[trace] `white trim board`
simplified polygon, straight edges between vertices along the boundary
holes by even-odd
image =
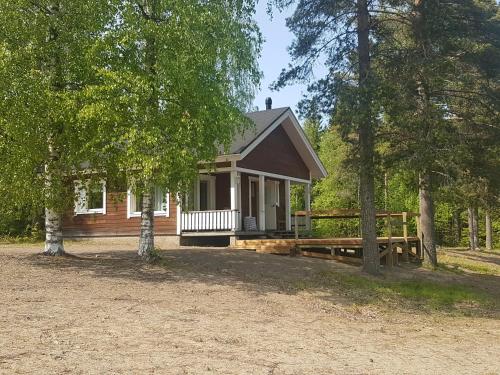
[[[241,167],[237,167],[234,169],[238,172],[257,175],[263,175],[267,177],[270,177],[285,180],[289,180],[294,182],[308,184],[306,183],[311,183],[311,180],[307,180],[294,177],[290,176],[282,175],[269,172],[260,171]],[[233,168],[229,167],[225,167],[216,170],[213,174],[230,172],[234,170]],[[208,173],[206,170],[200,170],[198,174],[203,174]]]
[[[274,178],[284,180],[288,180],[293,181],[299,183],[307,184],[311,183],[311,181],[293,177],[282,175],[266,172],[255,170],[238,167],[239,168],[236,168],[238,172],[242,172],[244,173],[258,175],[258,176],[262,175],[262,176]]]
[[[295,132],[292,132],[289,126],[283,126],[283,128],[289,137],[295,147],[310,170],[312,171],[313,167],[310,163],[314,163],[320,174],[314,177],[322,178],[327,176],[327,171],[313,149],[297,119],[290,108],[279,117],[249,145],[244,150],[241,154],[241,158],[244,159],[251,152],[267,137],[279,126],[283,124],[286,119],[290,119],[292,125]],[[309,157],[304,157],[305,155],[301,153],[301,149],[306,152]]]

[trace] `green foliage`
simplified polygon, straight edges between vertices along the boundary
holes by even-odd
[[[67,183],[67,176],[73,173],[75,167],[88,160],[97,160],[97,150],[87,147],[93,136],[92,127],[80,120],[86,99],[85,88],[99,81],[95,69],[96,54],[94,48],[102,32],[114,17],[112,1],[69,0],[64,2],[54,1],[35,2],[25,0],[1,1],[0,15],[0,163],[2,167],[0,175],[0,200],[7,200],[15,207],[51,207],[60,210],[72,203],[74,191]],[[55,152],[50,154],[49,147]]]
[[[171,192],[187,191],[196,174],[199,161],[212,161],[223,149],[227,148],[235,134],[249,125],[242,112],[249,103],[261,75],[255,63],[260,50],[261,36],[253,19],[254,1],[184,1],[148,0],[136,2],[123,1],[119,6],[115,24],[111,25],[100,47],[102,62],[99,77],[106,85],[89,88],[89,95],[99,98],[86,107],[85,122],[99,124],[100,135],[92,147],[109,149],[109,171],[127,171],[129,183],[136,190],[149,189],[151,185],[163,185]]]

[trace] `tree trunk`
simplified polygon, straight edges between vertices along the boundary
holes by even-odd
[[[472,207],[468,207],[468,223],[469,243],[469,249],[471,250],[475,250],[476,246],[474,240],[474,236],[473,232],[474,230],[473,213],[473,209]]]
[[[154,256],[154,209],[153,204],[154,194],[148,180],[145,184],[149,190],[142,193],[141,228],[138,255],[146,261],[152,260]],[[159,102],[158,93],[156,85],[157,77],[157,71],[156,69],[157,59],[156,38],[152,35],[147,35],[145,39],[145,68],[149,82],[150,93],[146,105],[146,114],[145,121],[155,121],[159,110]],[[149,21],[158,19],[158,0],[149,0],[144,2],[144,11],[147,16],[142,15]]]
[[[478,225],[478,210],[475,206],[468,207],[468,216],[469,236],[469,240],[470,250],[473,251],[480,250],[479,244]]]
[[[58,191],[53,191],[60,186],[60,181],[55,181],[59,177],[59,154],[54,139],[62,130],[62,124],[56,122],[52,133],[47,139],[49,155],[47,163],[45,166],[45,190],[47,204],[45,210],[45,225],[46,237],[44,254],[54,256],[59,256],[65,254],[63,241],[62,214],[57,210],[55,202],[58,197]],[[60,46],[58,45],[52,57],[52,62],[51,80],[52,90],[57,93],[64,92],[63,71]],[[57,22],[55,19],[49,28],[49,41],[55,43],[59,37],[59,33],[56,26]],[[53,18],[58,19],[60,6],[59,1],[54,1],[50,5]]]
[[[424,254],[424,261],[433,267],[437,267],[437,257],[435,237],[434,207],[431,192],[431,185],[430,176],[427,174],[422,174],[419,179],[419,202],[421,219],[422,246]]]
[[[491,215],[489,211],[486,211],[485,216],[485,221],[486,241],[486,250],[492,250],[493,248],[493,237],[492,222]]]
[[[45,184],[47,203],[45,210],[45,227],[46,237],[44,255],[59,256],[65,254],[63,241],[62,214],[54,208],[54,197],[58,195],[53,191],[58,184],[54,182],[54,170],[56,167],[58,160],[58,154],[53,145],[51,139],[48,140],[49,148],[49,160],[45,168]]]
[[[363,255],[363,270],[371,274],[378,274],[380,266],[379,250],[377,242],[376,225],[374,173],[374,133],[372,125],[371,113],[370,56],[370,47],[369,38],[370,26],[368,5],[366,0],[357,0],[357,37],[358,45],[357,49],[359,61],[359,76],[358,80],[359,86],[359,121],[360,173],[360,190],[361,220]]]
[[[64,250],[63,236],[62,225],[62,215],[53,209],[45,208],[45,225],[46,235],[44,255],[59,256],[64,255],[65,251]]]
[[[153,257],[154,251],[154,217],[153,196],[151,192],[145,192],[142,196],[141,227],[139,245],[138,251],[138,255],[145,260],[149,260]]]
[[[453,213],[453,217],[454,237],[454,244],[455,246],[459,246],[461,242],[462,238],[462,230],[461,211],[456,209]]]
[[[478,208],[476,207],[474,207],[474,213],[473,217],[474,221],[474,239],[476,246],[476,250],[480,251],[479,232],[479,219]]]

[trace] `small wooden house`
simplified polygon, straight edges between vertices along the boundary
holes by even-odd
[[[160,236],[171,236],[175,241],[183,237],[218,236],[234,237],[248,234],[255,235],[259,233],[291,230],[290,186],[296,184],[305,185],[306,210],[310,204],[310,188],[312,179],[326,177],[325,169],[306,137],[297,119],[290,108],[269,108],[265,110],[246,114],[256,126],[235,139],[228,154],[217,156],[215,170],[200,169],[199,176],[191,193],[181,204],[170,194],[160,187],[155,188],[155,235]],[[107,191],[104,183],[101,189],[80,189],[80,198],[75,204],[75,210],[64,218],[64,234],[69,237],[127,236],[138,236],[140,229],[140,213],[139,200],[130,192]]]

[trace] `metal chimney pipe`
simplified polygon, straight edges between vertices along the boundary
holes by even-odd
[[[269,96],[268,99],[267,97],[265,101],[266,109],[267,110],[271,110],[272,108],[272,100]]]

